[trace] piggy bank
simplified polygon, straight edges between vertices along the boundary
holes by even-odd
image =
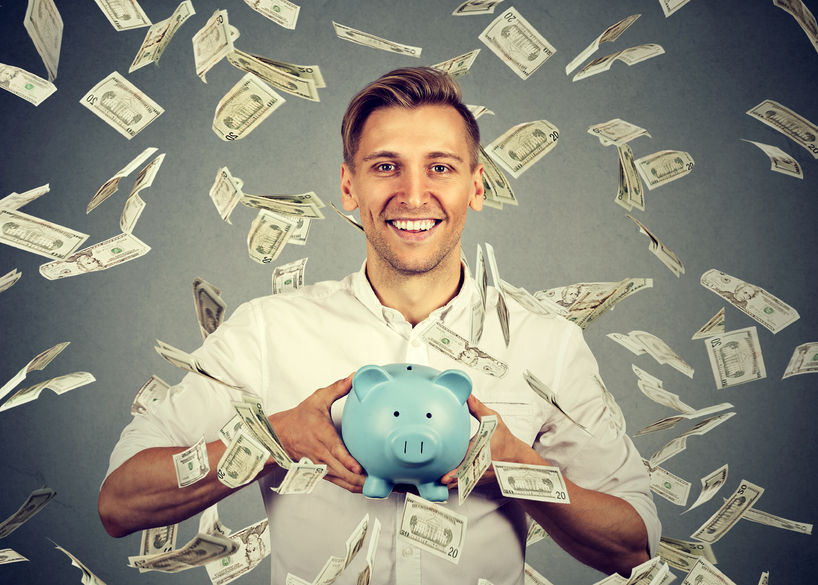
[[[367,475],[363,488],[363,495],[373,498],[386,498],[396,483],[415,484],[421,497],[431,501],[447,501],[449,489],[438,480],[461,462],[467,450],[470,436],[470,416],[466,402],[472,388],[470,376],[459,370],[452,369],[441,372],[427,366],[398,363],[383,366],[367,365],[356,371],[342,414],[342,438],[349,452],[363,467]]]

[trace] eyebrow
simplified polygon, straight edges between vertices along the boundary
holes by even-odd
[[[369,154],[363,157],[362,161],[367,162],[375,159],[384,158],[400,158],[399,154],[393,151],[377,151]],[[454,153],[445,151],[434,151],[426,154],[427,159],[447,158],[455,160],[462,163],[463,161],[462,157]]]

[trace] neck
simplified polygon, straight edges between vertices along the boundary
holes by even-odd
[[[398,310],[413,327],[428,317],[433,310],[443,306],[456,296],[460,289],[463,277],[458,248],[456,252],[445,259],[433,270],[418,274],[407,274],[399,272],[383,261],[373,261],[373,255],[368,256],[366,267],[366,275],[378,299],[383,305]]]

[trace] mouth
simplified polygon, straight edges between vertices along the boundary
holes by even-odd
[[[441,222],[443,220],[426,218],[424,219],[398,219],[388,220],[387,222],[398,231],[414,233],[420,233],[429,231]]]

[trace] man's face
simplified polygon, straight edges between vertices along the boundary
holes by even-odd
[[[380,108],[371,113],[364,125],[355,157],[355,172],[343,164],[341,171],[342,206],[349,211],[358,208],[367,239],[367,261],[379,262],[403,275],[426,273],[438,267],[444,259],[459,258],[459,243],[468,208],[481,209],[483,196],[482,165],[472,171],[464,121],[454,108],[444,105],[429,105],[411,109],[398,107]]]

